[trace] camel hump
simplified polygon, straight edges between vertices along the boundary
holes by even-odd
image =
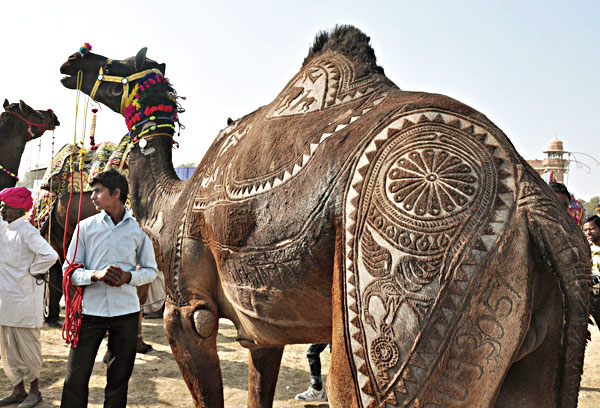
[[[504,365],[509,347],[501,347],[502,318],[492,314],[477,320],[479,311],[468,300],[474,297],[471,282],[479,280],[485,272],[485,259],[497,249],[515,209],[517,170],[514,150],[503,134],[490,123],[482,123],[460,114],[438,109],[422,109],[410,112],[399,112],[373,134],[354,159],[355,165],[345,195],[345,232],[344,277],[346,316],[346,340],[351,350],[351,365],[363,407],[378,406],[384,403],[403,406],[416,398],[425,406],[439,406],[436,401],[426,399],[441,391],[456,399],[454,406],[469,406],[469,390],[494,365],[483,367],[481,361],[487,359]],[[486,356],[464,351],[481,338],[489,339],[481,350]],[[448,380],[440,389],[436,381]],[[510,284],[502,290],[511,291]]]
[[[332,31],[320,31],[315,38],[307,56],[303,62],[303,66],[307,65],[315,58],[329,52],[334,52],[343,55],[353,62],[358,77],[364,76],[368,72],[384,73],[383,68],[378,66],[374,50],[370,44],[370,37],[365,34],[357,28],[351,25],[336,25]]]

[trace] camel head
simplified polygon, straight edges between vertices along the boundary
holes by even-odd
[[[123,113],[124,102],[133,86],[147,73],[156,72],[165,73],[165,64],[160,64],[146,57],[147,48],[143,47],[136,56],[121,60],[115,60],[89,52],[77,52],[71,55],[61,67],[60,72],[66,76],[60,80],[64,87],[71,89],[78,89],[78,75],[80,75],[80,89],[95,100],[104,104],[116,112]]]
[[[7,117],[5,118],[13,117],[18,121],[24,122],[27,126],[29,135],[29,139],[34,139],[42,136],[45,130],[54,130],[56,126],[60,125],[57,117],[51,109],[45,110],[35,110],[21,100],[19,103],[10,103],[6,98],[3,105],[4,111],[10,115],[2,115]]]

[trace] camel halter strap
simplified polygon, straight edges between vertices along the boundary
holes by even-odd
[[[130,82],[141,78],[149,73],[156,73],[163,74],[159,69],[155,68],[150,69],[135,73],[126,77],[106,75],[104,75],[103,71],[103,67],[100,67],[98,75],[95,83],[90,94],[90,97],[95,100],[95,95],[99,87],[102,82],[108,82],[121,83],[123,86],[123,90],[120,107],[120,113],[123,114],[124,109],[127,98],[129,95],[129,84]]]
[[[30,121],[21,115],[15,112],[11,111],[5,110],[6,113],[8,113],[12,114],[16,116],[26,123],[28,127],[28,135],[29,133],[28,141],[32,139],[35,135],[33,133],[31,128],[32,126],[39,127],[41,128],[41,132],[40,137],[44,133],[46,129],[46,125],[44,122],[40,123],[35,123]],[[51,109],[46,110],[51,113],[53,113]]]
[[[75,238],[75,246],[72,260],[68,260],[66,250],[67,232],[68,228],[65,228],[63,238],[63,254],[67,267],[63,273],[62,287],[65,300],[65,318],[62,328],[62,335],[67,344],[70,344],[72,348],[76,348],[78,344],[82,321],[82,302],[84,286],[74,286],[71,282],[71,277],[76,270],[83,267],[83,265],[75,262],[79,240],[79,228]],[[65,217],[65,220],[68,220],[73,197],[74,157],[77,144],[77,119],[79,107],[79,99],[83,77],[83,72],[79,70],[77,76],[75,120],[73,151],[70,157],[70,194]],[[83,167],[85,155],[85,150],[83,147],[83,142],[85,135],[85,127],[88,98],[86,101],[86,111],[84,115],[81,147],[79,151],[80,160],[79,165],[80,193],[78,209],[77,223],[78,228],[81,219],[81,211],[83,188]]]

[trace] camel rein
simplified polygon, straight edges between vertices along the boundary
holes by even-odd
[[[67,344],[70,344],[72,348],[76,348],[78,344],[82,321],[82,302],[84,287],[80,286],[74,286],[71,282],[71,277],[76,270],[84,266],[75,262],[79,239],[79,228],[77,230],[73,259],[69,261],[66,251],[67,232],[68,228],[65,228],[63,238],[63,255],[65,260],[68,265],[64,272],[62,284],[63,293],[65,300],[65,318],[62,329],[62,335]],[[77,226],[79,227],[79,223],[81,218],[81,211],[83,192],[83,168],[85,153],[85,149],[82,147],[79,152],[80,158],[79,170],[80,182],[80,196],[79,200]],[[73,149],[77,146],[77,116],[79,105],[79,98],[83,77],[83,73],[80,69],[77,76],[77,85],[74,138]],[[64,220],[68,220],[73,197],[74,159],[74,151],[70,158],[70,195]],[[85,124],[82,134],[85,136]]]

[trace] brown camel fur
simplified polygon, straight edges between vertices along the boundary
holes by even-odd
[[[237,328],[239,343],[250,350],[248,407],[270,407],[284,344],[334,342],[327,388],[331,407],[576,407],[587,331],[589,251],[585,238],[544,182],[518,154],[504,133],[482,114],[447,96],[400,90],[382,73],[366,35],[352,26],[343,26],[318,35],[301,69],[272,102],[235,121],[220,132],[190,180],[180,181],[172,168],[172,131],[160,114],[136,122],[130,136],[144,135],[145,143],[132,145],[130,164],[131,201],[138,221],[154,242],[160,269],[164,270],[168,296],[165,318],[167,338],[197,407],[223,407],[222,383],[216,341],[219,317],[231,320]],[[146,58],[144,48],[134,57],[120,61],[93,54],[73,54],[61,68],[64,87],[75,89],[77,70],[83,70],[82,90],[117,112],[130,112],[120,77],[129,77],[129,91],[137,82],[155,103],[174,104],[175,92],[163,86],[161,96],[145,89],[160,89],[130,75],[154,68],[164,73],[165,66]],[[97,81],[100,68],[117,81]]]
[[[17,176],[21,159],[26,143],[30,140],[41,137],[45,130],[52,130],[60,124],[55,114],[50,110],[34,110],[22,101],[18,103],[10,103],[6,98],[3,105],[5,111],[0,114],[0,165],[5,169]],[[4,171],[0,171],[0,190],[6,188],[16,186],[17,179]]]

